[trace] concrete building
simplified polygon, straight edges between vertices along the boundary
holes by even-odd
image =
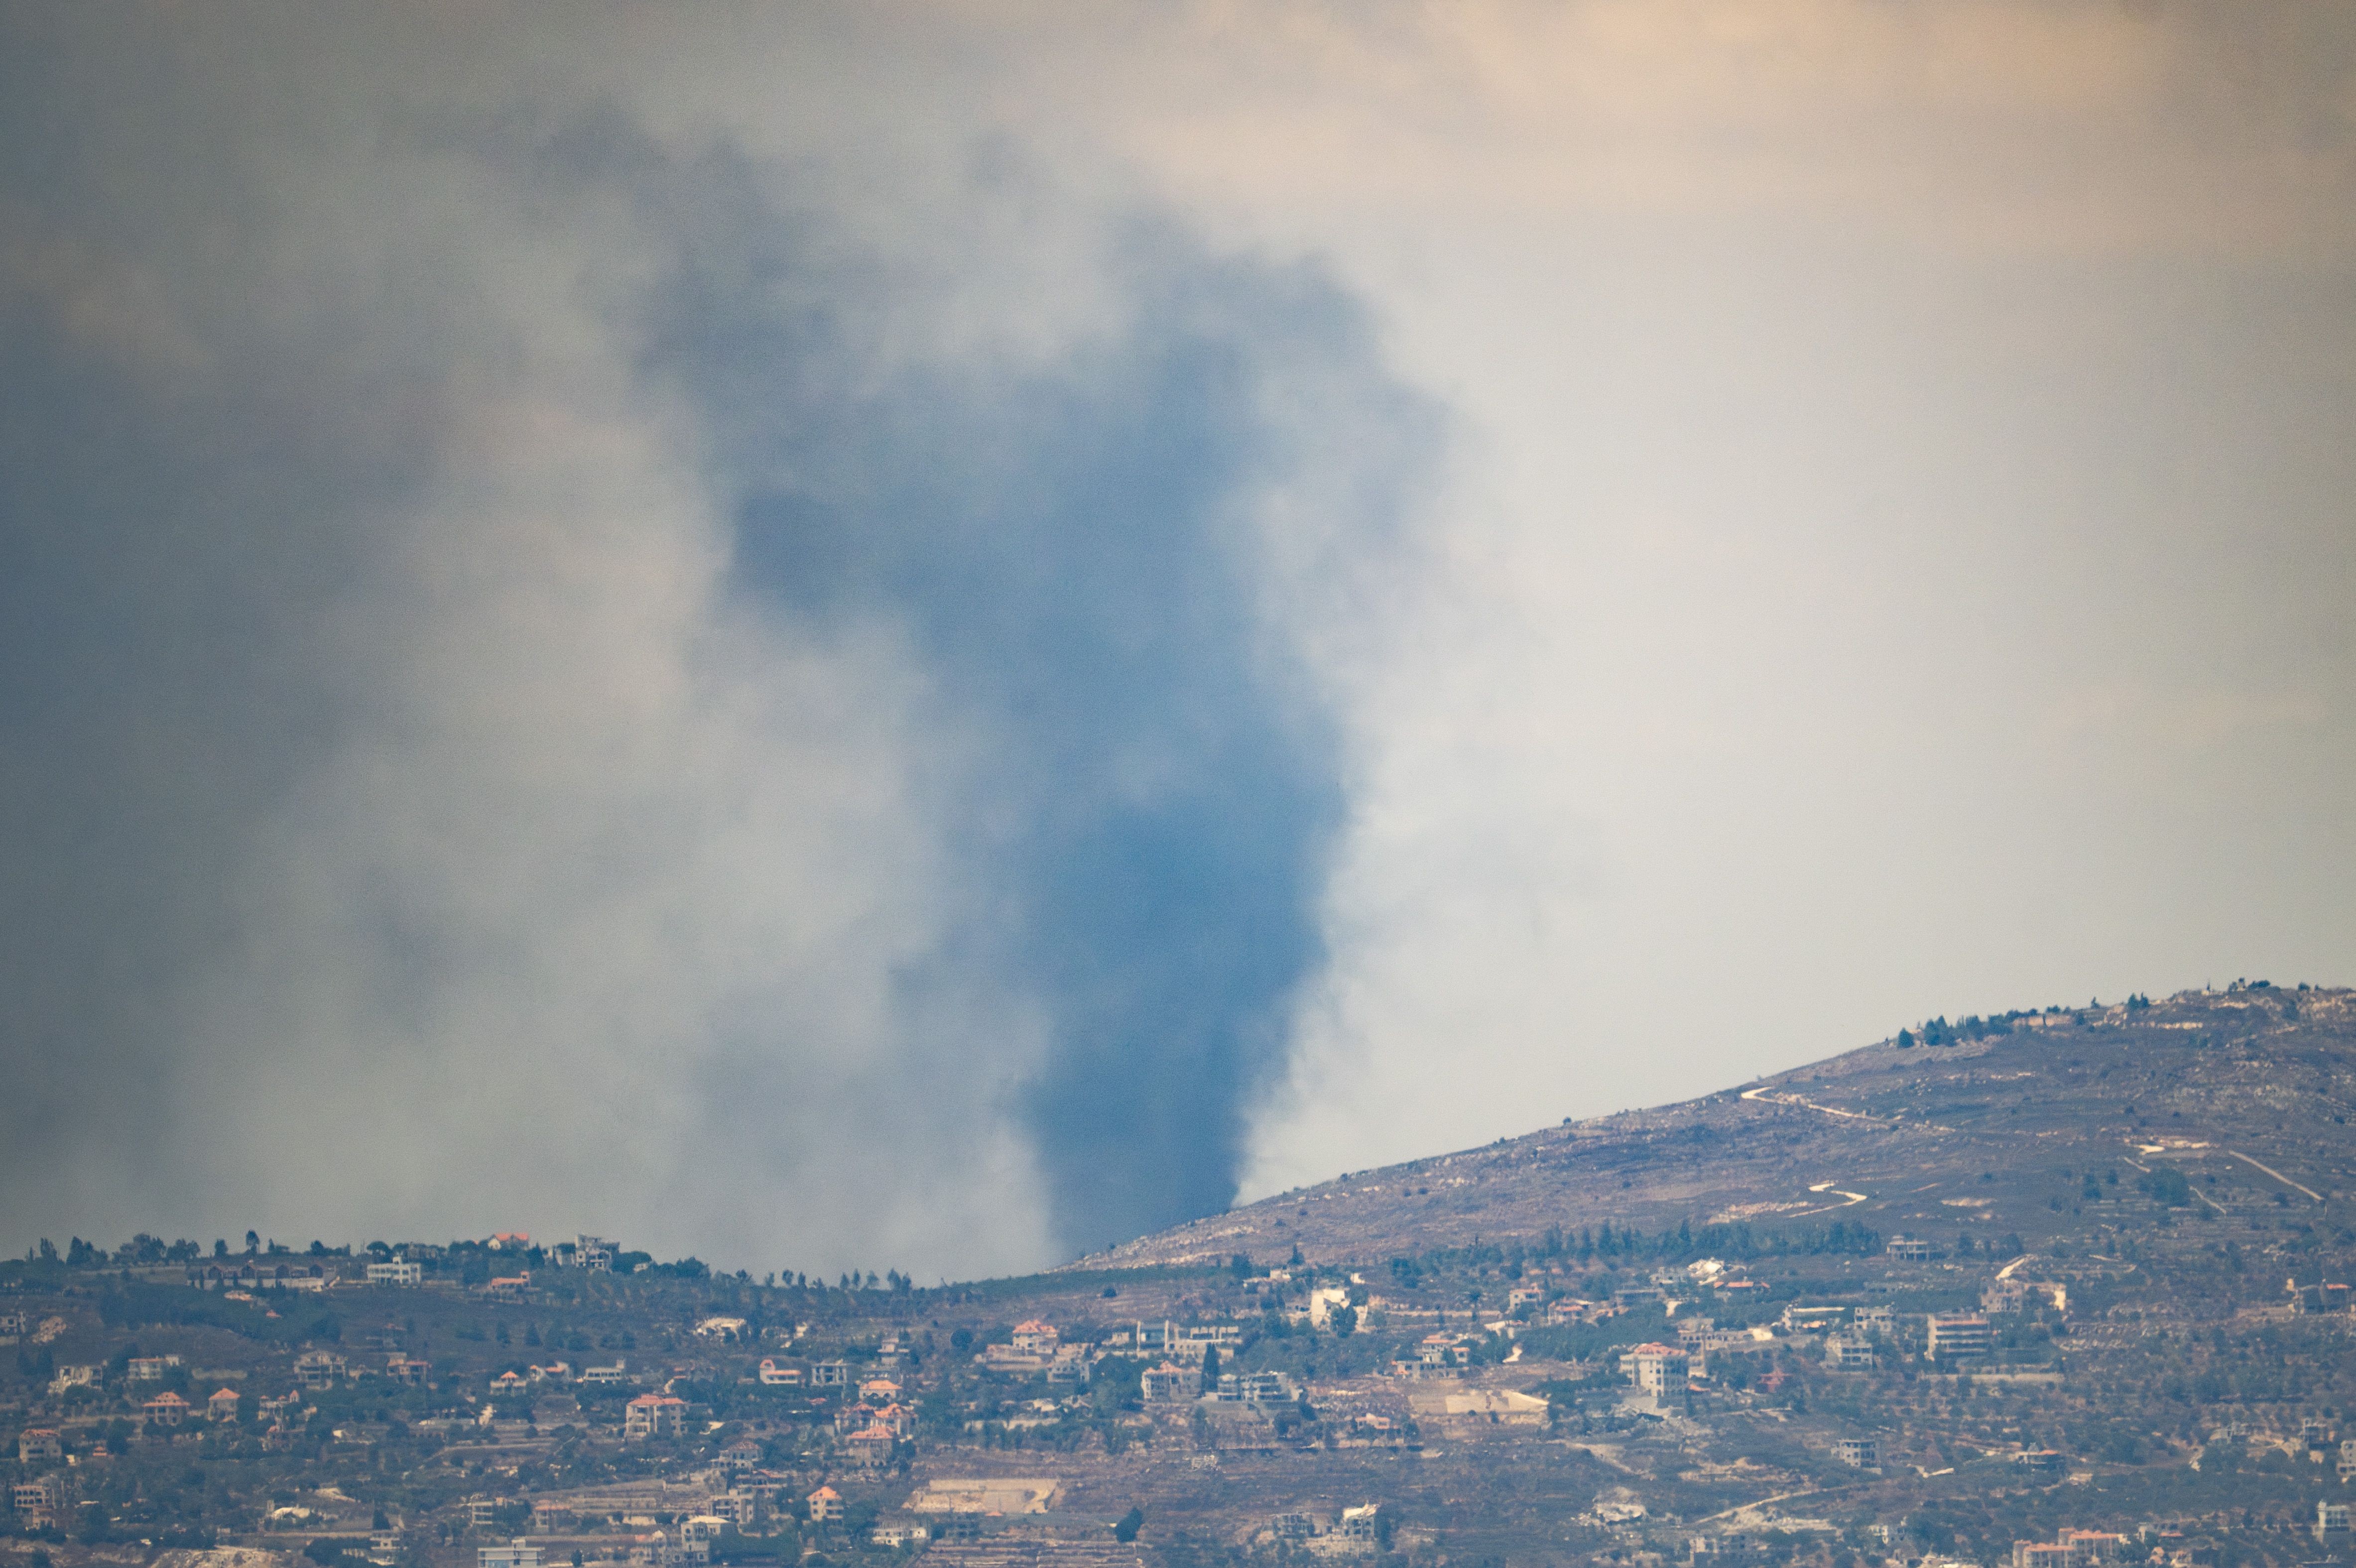
[[[679,1524],[679,1539],[683,1559],[690,1563],[709,1563],[711,1556],[712,1543],[724,1533],[730,1522],[715,1514],[707,1513],[690,1517]]]
[[[541,1548],[526,1538],[518,1537],[502,1543],[487,1543],[478,1547],[477,1568],[541,1568]]]
[[[843,1440],[843,1448],[853,1463],[866,1468],[879,1468],[890,1462],[897,1439],[892,1429],[880,1424],[873,1424],[854,1432]]]
[[[660,1435],[680,1435],[683,1430],[687,1402],[672,1396],[647,1392],[632,1399],[626,1408],[624,1433],[626,1438],[644,1439]]]
[[[1933,1314],[1929,1317],[1926,1356],[1936,1362],[1986,1357],[1991,1349],[1990,1328],[1987,1318],[1978,1313],[1961,1314]]]
[[[1200,1391],[1200,1371],[1198,1367],[1183,1367],[1172,1361],[1166,1360],[1142,1373],[1141,1381],[1142,1398],[1149,1403],[1174,1402],[1194,1398]]]
[[[67,1476],[60,1472],[53,1472],[34,1479],[16,1483],[11,1488],[12,1504],[24,1528],[30,1530],[56,1528],[63,1522],[69,1499]]]
[[[2125,1553],[2126,1537],[2115,1533],[2066,1528],[2058,1532],[2057,1541],[2070,1552],[2068,1568],[2093,1568],[2119,1562]]]
[[[1838,1306],[1805,1306],[1792,1304],[1784,1308],[1778,1322],[1786,1333],[1816,1332],[1836,1327],[1848,1315],[1849,1307]]]
[[[1621,1359],[1622,1374],[1637,1387],[1656,1396],[1684,1385],[1690,1357],[1683,1348],[1650,1341],[1623,1353]]]
[[[1472,1352],[1480,1341],[1471,1335],[1440,1331],[1425,1337],[1419,1344],[1419,1360],[1426,1366],[1442,1369],[1460,1369],[1470,1365]]]
[[[1840,1440],[1837,1445],[1837,1453],[1841,1462],[1855,1468],[1869,1469],[1878,1467],[1878,1440],[1870,1438],[1848,1438]]]
[[[1295,1392],[1288,1379],[1280,1372],[1269,1371],[1248,1373],[1222,1373],[1213,1397],[1223,1403],[1279,1403],[1292,1400]]]
[[[1836,1333],[1826,1337],[1825,1363],[1827,1368],[1838,1371],[1869,1371],[1877,1366],[1877,1353],[1871,1341],[1861,1335]]]
[[[347,1365],[345,1358],[333,1352],[316,1349],[305,1351],[295,1358],[293,1370],[296,1382],[300,1387],[316,1390],[331,1387],[344,1376]]]

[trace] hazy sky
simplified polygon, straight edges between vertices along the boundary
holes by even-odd
[[[591,1230],[734,1268],[1025,1268],[1306,1179],[1719,1086],[1864,1042],[1922,1018],[2257,977],[2348,982],[2356,949],[2356,14],[2329,6],[1617,1],[1522,5],[8,6],[0,29],[0,1247],[79,1233],[364,1238]]]

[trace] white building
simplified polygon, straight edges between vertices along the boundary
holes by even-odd
[[[1689,1360],[1687,1352],[1683,1348],[1655,1342],[1640,1345],[1622,1354],[1621,1360],[1622,1374],[1639,1388],[1656,1396],[1683,1386]]]
[[[481,1545],[478,1549],[477,1568],[541,1568],[541,1548],[526,1538],[518,1537],[504,1543]]]

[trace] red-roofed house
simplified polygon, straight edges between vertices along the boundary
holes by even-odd
[[[626,1408],[625,1437],[646,1438],[666,1433],[675,1436],[683,1433],[686,1402],[673,1396],[648,1393],[633,1398]]]

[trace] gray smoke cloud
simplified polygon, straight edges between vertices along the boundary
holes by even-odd
[[[1050,234],[1020,220],[1042,177],[986,143],[924,200],[948,234],[922,246],[875,232],[832,173],[713,129],[681,133],[552,59],[497,92],[465,74],[427,89],[418,40],[249,16],[208,22],[24,10],[0,54],[0,772],[6,1233],[392,1235],[583,1227],[732,1265],[983,1270],[1036,1264],[1226,1203],[1249,1115],[1286,1064],[1290,1000],[1322,956],[1317,902],[1342,807],[1331,719],[1270,602],[1388,539],[1437,443],[1434,417],[1386,372],[1365,313],[1318,271],[1225,254],[1135,201],[1095,207]]]

